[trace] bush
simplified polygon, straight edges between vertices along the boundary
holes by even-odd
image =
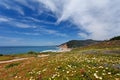
[[[0,54],[0,56],[3,56],[3,54]]]
[[[12,63],[10,64],[5,66],[5,68],[10,68],[16,66],[17,66],[21,63]]]
[[[33,51],[29,51],[31,52],[28,52],[28,54],[37,55],[37,53]]]

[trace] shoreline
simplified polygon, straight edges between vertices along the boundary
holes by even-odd
[[[68,52],[72,50],[73,49],[67,48],[61,48],[58,50],[46,50],[39,53],[50,52]]]
[[[71,48],[60,48],[59,46],[59,49],[54,50],[50,49],[52,50],[44,50],[39,52],[37,51],[31,51],[33,52],[39,53],[50,52],[68,52],[72,50]],[[16,53],[12,54],[14,53],[4,54],[5,53],[0,54],[2,56],[4,56],[7,55],[5,56],[10,55],[15,55],[24,54],[28,54],[28,52],[31,52],[29,51],[24,53]]]

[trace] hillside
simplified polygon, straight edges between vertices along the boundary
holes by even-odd
[[[72,40],[67,42],[60,45],[58,46],[61,48],[73,48],[86,46],[91,44],[95,44],[100,42],[102,41],[98,41],[89,39],[87,40]]]
[[[86,46],[80,48],[82,49],[97,49],[110,48],[120,48],[120,40],[113,40],[111,41],[105,41],[94,44],[93,44]]]
[[[114,40],[120,40],[120,36],[115,36],[117,37],[114,37],[110,39],[111,41]]]

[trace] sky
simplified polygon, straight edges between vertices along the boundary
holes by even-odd
[[[107,40],[115,36],[119,36],[120,34],[120,0],[70,0],[0,0],[0,46],[39,46],[54,45],[58,45],[62,43],[66,42],[70,40],[82,40],[86,39],[103,40]]]

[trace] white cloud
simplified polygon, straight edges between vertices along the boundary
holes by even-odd
[[[22,38],[16,38],[3,36],[0,36],[0,39],[4,41],[2,42],[6,42],[10,43],[13,42],[11,43],[17,42],[22,40]]]
[[[47,29],[43,27],[38,27],[40,28],[34,31],[45,34],[55,35],[61,37],[68,37],[68,35],[64,33],[61,33],[55,30],[49,29]]]
[[[22,7],[21,7],[13,2],[14,1],[7,0],[2,1],[0,2],[0,6],[2,6],[6,8],[7,9],[15,10],[16,11],[22,15],[24,15],[24,11],[23,11]]]
[[[80,32],[79,34],[86,37],[86,38],[99,39],[106,39],[110,38],[114,36],[120,35],[120,5],[120,0],[113,0],[115,1],[109,0],[37,0],[41,3],[45,4],[47,8],[55,13],[58,17],[58,23],[60,23],[62,21],[69,20],[74,24],[78,25],[79,28],[83,30],[86,30],[84,31],[90,34],[88,36],[86,33],[82,33]]]
[[[32,17],[26,17],[24,18],[29,19],[27,20],[25,21],[28,22],[28,20],[30,21],[42,23],[48,24],[52,24],[55,25],[55,23],[53,22],[46,21],[37,19]]]
[[[79,33],[77,34],[83,38],[87,38],[89,36],[87,34],[83,33]]]
[[[14,22],[16,23],[12,22],[14,25],[15,27],[24,28],[37,28],[37,26],[26,23],[16,22]]]
[[[9,22],[13,20],[12,18],[9,18],[5,16],[1,16],[0,14],[0,23],[3,22]]]
[[[37,26],[33,24],[20,22],[20,20],[18,23],[18,20],[13,18],[10,18],[6,16],[1,16],[0,14],[0,23],[4,22],[14,27],[25,28],[37,28]]]
[[[8,22],[9,20],[10,19],[0,17],[0,22]]]
[[[30,32],[20,32],[16,31],[13,33],[20,34],[27,35],[31,35],[35,36],[40,35],[40,33],[36,33]]]

